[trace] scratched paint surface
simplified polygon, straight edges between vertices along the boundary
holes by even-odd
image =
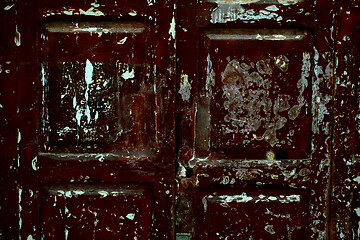
[[[40,216],[42,224],[42,239],[103,239],[149,239],[150,235],[151,211],[151,189],[149,186],[133,185],[122,185],[116,186],[105,186],[88,185],[84,186],[78,185],[69,185],[63,186],[52,185],[44,187],[41,191],[42,196],[41,203],[43,207]]]
[[[206,37],[206,74],[212,70],[213,79],[207,90],[212,93],[212,100],[209,107],[211,116],[210,125],[210,149],[244,149],[248,148],[271,149],[281,149],[284,158],[304,157],[309,155],[309,133],[311,120],[310,111],[311,94],[310,89],[312,76],[311,71],[310,43],[306,32],[276,31],[278,32],[255,30],[257,31],[213,31],[205,33]],[[303,46],[290,54],[285,44],[289,45],[298,44]],[[243,55],[247,48],[255,49],[250,53]],[[213,66],[210,71],[209,66]]]
[[[163,2],[148,0],[51,1],[37,0],[30,2],[5,0],[0,3],[0,27],[1,31],[0,44],[0,111],[6,118],[4,131],[1,118],[0,140],[7,146],[5,152],[1,143],[1,180],[8,185],[0,190],[7,190],[5,199],[0,199],[0,239],[7,239],[165,239],[172,239],[174,234],[172,223],[174,207],[174,132],[175,44],[176,30],[175,7],[173,1]]]
[[[250,239],[305,239],[308,225],[308,215],[307,211],[308,205],[306,193],[302,192],[290,191],[284,196],[284,192],[273,190],[258,191],[250,190],[236,192],[232,190],[228,191],[221,190],[214,193],[202,193],[201,206],[198,210],[204,213],[198,217],[198,221],[202,227],[198,230],[200,238],[219,239],[237,239],[241,238]],[[296,208],[296,213],[292,210]]]
[[[331,132],[333,81],[333,34],[332,30],[334,6],[332,1],[277,1],[219,0],[197,1],[179,2],[178,11],[179,18],[177,31],[178,69],[177,121],[179,138],[177,147],[179,155],[177,169],[177,211],[176,226],[177,232],[190,234],[193,239],[328,239],[328,221],[331,145]]]
[[[352,110],[358,106],[358,1],[338,1],[335,15],[335,1],[252,0],[162,1],[149,0],[99,1],[18,1],[6,0],[0,4],[1,32],[7,33],[0,38],[0,110],[3,115],[0,140],[2,179],[7,194],[1,201],[1,239],[40,239],[43,233],[56,235],[59,239],[74,238],[81,234],[87,238],[117,238],[127,233],[132,238],[173,239],[173,215],[176,208],[176,231],[194,239],[239,239],[241,234],[251,239],[263,238],[346,239],[358,239],[358,137],[357,111]],[[251,28],[262,35],[237,33],[225,39],[205,39],[213,30],[223,36],[224,32]],[[124,187],[120,182],[131,183],[129,188],[151,189],[151,193],[136,197],[135,190],[117,195]],[[178,159],[176,206],[173,205],[174,159]],[[304,41],[284,37],[288,32],[308,32]],[[128,223],[121,232],[113,232],[113,221]],[[136,198],[147,201],[151,196],[153,207],[137,205]],[[137,225],[138,216],[153,216],[149,222]],[[219,219],[223,221],[212,229],[207,226]],[[334,179],[329,186],[330,170],[334,173]],[[125,200],[133,201],[134,208],[128,207]],[[339,57],[334,59],[334,41]],[[89,226],[90,232],[82,231],[81,226]],[[330,209],[331,226],[326,225]],[[72,229],[62,222],[72,221]],[[46,216],[44,221],[39,221],[39,216]],[[334,205],[329,209],[328,200]],[[330,186],[333,196],[329,198]]]
[[[149,41],[150,33],[150,25],[135,23],[120,23],[94,22],[53,22],[45,24],[44,31],[40,36],[45,48],[50,48],[42,54],[44,59],[41,65],[41,76],[43,88],[42,98],[43,106],[43,133],[49,136],[44,139],[45,148],[61,149],[59,143],[93,143],[92,149],[94,145],[119,143],[123,141],[133,141],[138,149],[143,148],[150,139],[146,137],[144,126],[145,120],[141,115],[146,107],[147,124],[155,125],[155,118],[156,110],[153,106],[149,108],[151,101],[155,102],[154,95],[154,77],[155,67],[148,62],[151,51],[147,45],[142,43]],[[147,130],[154,141],[154,127]],[[133,136],[137,134],[144,137]]]

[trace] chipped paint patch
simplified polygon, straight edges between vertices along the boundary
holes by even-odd
[[[313,118],[312,131],[315,133],[319,133],[320,129],[319,127],[323,124],[324,116],[330,114],[327,109],[326,105],[330,102],[332,96],[325,95],[320,92],[320,84],[325,80],[330,82],[332,71],[332,64],[333,63],[329,62],[324,71],[322,66],[319,65],[319,57],[320,59],[319,53],[314,46],[314,67],[313,67],[315,75],[315,80],[312,85],[313,90],[312,95],[312,100],[314,104],[312,104],[312,110]],[[322,128],[326,133],[327,127]]]
[[[277,233],[274,231],[273,225],[266,225],[264,229],[269,233],[273,235],[273,234]]]
[[[137,16],[137,12],[134,10],[133,10],[127,14],[130,14],[128,15],[135,17],[133,16]]]
[[[81,8],[77,10],[73,8],[63,8],[62,10],[58,11],[48,10],[44,12],[43,17],[46,17],[56,15],[70,15],[68,16],[77,15],[96,16],[105,16],[105,14],[101,11],[97,9],[94,7],[90,7],[89,9],[85,10],[81,9]]]
[[[21,235],[20,235],[22,227],[22,219],[21,215],[22,209],[21,203],[22,199],[22,190],[20,186],[18,189],[18,207],[19,223],[19,240],[21,240]]]
[[[32,167],[33,170],[36,171],[40,168],[39,167],[37,163],[37,155],[32,161],[31,163]]]
[[[131,68],[130,67],[128,64],[127,69],[121,76],[122,78],[126,80],[131,79],[133,79],[135,76],[134,68],[129,69]]]
[[[219,4],[265,4],[273,4],[290,5],[294,5],[304,1],[302,0],[262,0],[208,0],[208,2],[211,2]]]
[[[233,22],[238,20],[247,21],[252,21],[265,20],[263,19],[270,20],[281,21],[284,19],[273,11],[279,8],[274,6],[267,10],[265,9],[260,10],[248,9],[243,8],[240,4],[219,3],[215,9],[211,12],[211,18],[210,22],[214,24],[217,23],[222,23]]]
[[[14,41],[17,47],[18,45],[18,48],[21,44],[21,35],[19,31],[18,30],[17,26],[16,25],[15,34]]]
[[[181,78],[180,87],[179,93],[181,94],[182,98],[183,101],[188,102],[190,98],[191,94],[191,84],[189,82],[188,78],[188,74],[181,74]]]
[[[33,235],[28,235],[27,240],[36,240],[31,236]]]
[[[127,218],[131,220],[134,220],[135,214],[134,213],[130,213],[126,215],[126,219]]]
[[[169,40],[171,40],[171,38],[175,40],[176,35],[176,31],[175,26],[176,25],[175,20],[175,15],[174,17],[173,15],[172,20],[170,24],[169,33],[170,37]]]
[[[5,5],[4,10],[7,11],[14,7],[16,5],[14,4],[6,6]]]
[[[223,95],[226,100],[223,104],[228,113],[224,118],[224,122],[228,122],[232,125],[223,130],[226,133],[239,133],[252,134],[253,138],[258,141],[264,140],[272,146],[280,142],[276,135],[277,131],[285,126],[288,120],[285,116],[281,116],[280,113],[287,111],[290,120],[295,120],[300,113],[302,107],[305,103],[303,93],[308,84],[307,79],[309,75],[310,68],[309,63],[310,59],[309,54],[304,53],[303,66],[303,73],[301,78],[297,84],[299,91],[299,96],[296,98],[298,103],[291,107],[289,102],[293,98],[291,95],[279,93],[274,102],[270,99],[272,83],[269,79],[273,73],[273,68],[271,59],[259,60],[255,62],[247,63],[243,62],[241,63],[235,59],[230,61],[222,73],[223,91]],[[285,56],[281,55],[273,58],[274,65],[284,72],[288,69],[289,59]],[[254,133],[263,128],[262,134]],[[251,89],[256,86],[258,89]],[[261,117],[262,114],[267,117]]]
[[[206,61],[207,61],[206,72],[207,73],[206,78],[206,86],[205,84],[206,96],[208,97],[212,95],[212,86],[216,85],[215,84],[215,73],[213,69],[212,62],[210,56],[210,54],[208,54]]]
[[[18,134],[17,141],[18,145],[19,144],[21,140],[21,134],[20,129],[17,129]]]
[[[102,190],[97,192],[101,195],[102,199],[103,198],[108,196],[110,194],[106,191]]]
[[[357,177],[352,180],[355,181],[359,184],[360,184],[360,176]],[[360,215],[359,214],[359,216],[360,216]],[[359,234],[359,236],[360,236],[360,235]]]
[[[117,44],[124,44],[126,41],[128,37],[124,37],[124,38],[117,42]]]
[[[106,15],[102,12],[98,10],[93,7],[89,8],[89,9],[85,11],[81,9],[79,9],[80,15],[95,16],[104,16]]]

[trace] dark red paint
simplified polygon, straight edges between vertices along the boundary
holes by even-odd
[[[360,182],[358,141],[359,15],[359,1],[306,0],[300,1],[235,1],[219,0],[155,1],[151,0],[45,1],[4,0],[0,5],[0,174],[1,180],[0,239],[175,239],[268,239],[359,239],[360,200],[358,186]]]

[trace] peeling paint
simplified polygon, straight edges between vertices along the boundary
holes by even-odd
[[[124,44],[126,41],[128,37],[124,37],[124,38],[117,42],[117,44]]]
[[[5,6],[4,9],[6,11],[7,11],[14,7],[16,5],[14,4],[10,4],[12,5]]]
[[[138,13],[134,10],[133,10],[127,14],[131,15],[129,16],[136,16],[137,14]]]
[[[40,168],[39,167],[37,163],[37,155],[34,159],[33,157],[32,163],[31,161],[32,168],[35,172],[36,171]]]
[[[169,33],[170,37],[172,37],[168,39],[170,40],[171,38],[174,39],[174,41],[176,36],[176,32],[175,25],[176,27],[175,19],[175,15],[174,17],[173,15],[172,20],[170,24]]]
[[[69,16],[73,15],[77,15],[96,16],[105,16],[105,14],[101,11],[97,9],[94,7],[90,7],[89,9],[85,10],[81,9],[81,8],[77,10],[78,9],[70,8],[63,8],[62,10],[58,11],[48,10],[44,12],[43,17],[46,17],[54,15],[69,15]]]
[[[188,74],[181,74],[181,79],[179,93],[181,94],[182,98],[183,101],[188,102],[190,98],[191,94],[191,84],[189,82],[188,78]]]
[[[31,236],[33,235],[28,235],[27,240],[36,240]]]
[[[259,129],[264,128],[262,135],[252,133],[253,139],[260,141],[264,140],[272,146],[280,142],[276,135],[277,130],[283,128],[288,121],[286,117],[280,115],[281,112],[288,111],[289,120],[295,120],[300,113],[302,107],[305,103],[304,97],[302,96],[305,89],[308,85],[307,79],[309,76],[310,68],[309,64],[310,58],[308,53],[304,53],[302,72],[302,76],[297,84],[299,91],[299,95],[297,98],[298,104],[291,107],[289,103],[293,96],[279,93],[274,102],[269,98],[272,85],[272,83],[269,79],[273,73],[273,69],[270,59],[261,60],[249,63],[242,62],[241,64],[237,59],[230,60],[222,74],[223,90],[223,95],[226,100],[223,107],[229,112],[224,118],[224,122],[229,122],[232,126],[224,132],[241,132],[247,134],[258,131]],[[288,68],[289,61],[286,56],[281,55],[273,58],[274,63],[281,71],[286,72]],[[262,112],[266,117],[260,117]],[[252,89],[255,85],[258,89]]]
[[[283,19],[281,16],[274,12],[273,11],[278,7],[270,7],[269,11],[264,9],[260,10],[247,9],[243,8],[240,4],[219,3],[216,7],[211,14],[211,18],[210,22],[215,24],[216,23],[224,23],[231,22],[239,20],[254,20],[256,21],[265,19],[269,20],[282,21]]]
[[[130,70],[130,66],[128,65],[126,72],[124,72],[121,76],[122,78],[126,80],[131,79],[133,79],[135,76],[134,68],[131,68],[131,72]]]
[[[18,48],[21,44],[21,35],[19,31],[18,32],[18,28],[16,24],[15,35],[14,41],[17,47],[18,45]]]
[[[208,0],[208,2],[211,2],[219,4],[273,4],[290,5],[294,5],[304,1],[302,0]]]
[[[21,236],[22,222],[22,215],[21,217],[22,212],[22,208],[21,204],[22,198],[22,191],[21,187],[18,187],[18,206],[19,228],[19,240],[21,240]]]
[[[273,234],[277,234],[276,233],[274,230],[273,225],[266,225],[265,228],[265,230],[269,233],[273,235]]]
[[[135,214],[134,213],[130,213],[126,215],[126,219],[127,218],[131,220],[134,220]]]

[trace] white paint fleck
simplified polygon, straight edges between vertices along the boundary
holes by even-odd
[[[357,177],[353,179],[353,180],[357,182],[359,185],[360,183],[360,176]],[[359,214],[359,216],[360,216],[360,215]],[[360,235],[359,234],[359,236],[360,236]]]
[[[31,162],[32,166],[32,169],[35,171],[37,171],[39,168],[37,164],[37,156],[32,159],[32,164]]]
[[[64,195],[66,196],[64,197],[68,197],[71,198],[72,196],[72,192],[70,191],[66,191]]]
[[[228,203],[234,202],[241,203],[245,203],[249,202],[253,200],[253,197],[249,196],[244,192],[240,195],[233,195],[231,196],[227,195],[223,195],[219,196],[220,200],[220,205],[227,207],[229,207]]]
[[[175,25],[176,25],[175,21],[175,17],[173,15],[172,20],[170,24],[169,33],[169,34],[172,38],[173,39],[175,39],[176,35]],[[170,41],[171,38],[169,38]]]
[[[75,190],[72,192],[76,195],[83,195],[85,192],[81,190]]]
[[[101,195],[102,199],[103,198],[108,196],[110,194],[106,191],[102,190],[97,192]]]
[[[265,228],[266,231],[273,235],[273,234],[277,233],[274,231],[273,225],[266,225]]]
[[[127,214],[126,218],[131,219],[129,220],[134,220],[135,214],[134,213],[131,213]]]
[[[92,76],[93,78],[93,66],[91,62],[87,59],[86,61],[85,72],[85,80],[87,84],[91,84],[93,81]]]
[[[21,139],[21,134],[20,129],[17,129],[18,135],[17,139],[17,143],[20,143]]]
[[[355,211],[358,217],[359,216],[360,218],[360,208],[355,208]]]
[[[319,133],[319,127],[323,122],[325,115],[329,113],[327,109],[326,104],[330,102],[332,96],[325,95],[320,92],[320,83],[325,80],[330,82],[332,64],[333,63],[329,62],[324,73],[322,66],[319,66],[319,53],[314,46],[314,66],[315,80],[312,85],[312,101],[317,104],[312,104],[312,110],[313,118],[312,129],[314,133]],[[326,132],[326,128],[322,128],[325,130]]]
[[[251,4],[259,2],[261,0],[209,0],[207,1],[219,4],[227,4],[225,3],[230,4]]]
[[[69,232],[66,226],[65,227],[65,240],[68,240],[68,236]]]
[[[281,21],[283,18],[276,13],[267,11],[268,10],[262,10],[256,11],[253,9],[246,9],[241,6],[241,4],[222,3],[218,3],[217,7],[213,11],[211,14],[211,18],[210,22],[215,24],[216,23],[224,23],[231,22],[239,20],[261,20],[265,19],[272,20]],[[271,11],[275,10],[277,6],[273,7],[269,6]]]
[[[220,184],[228,184],[230,181],[229,176],[223,176],[222,181],[221,180]]]
[[[15,4],[10,5],[6,6],[4,8],[5,11],[11,10],[10,9],[15,6]]]
[[[269,11],[277,11],[280,9],[275,5],[271,5],[265,8],[265,9]]]
[[[127,69],[121,76],[122,78],[126,80],[131,79],[133,79],[135,76],[134,68],[131,69],[131,71],[129,71],[130,69],[129,65]]]
[[[28,235],[27,240],[36,240],[31,236],[33,235]]]
[[[93,16],[105,16],[105,14],[97,9],[96,9],[93,7],[89,8],[87,11],[81,10],[83,9],[79,9],[79,13],[82,15]]]
[[[14,41],[17,47],[18,45],[18,48],[21,44],[21,35],[19,31],[18,33],[18,29],[16,25],[15,34]]]
[[[280,4],[285,5],[294,5],[299,3],[303,1],[304,0],[277,0]]]
[[[18,205],[19,221],[19,240],[21,240],[21,234],[20,236],[22,225],[22,219],[21,215],[22,209],[21,203],[22,195],[22,190],[19,186],[18,193]]]
[[[138,13],[134,10],[133,10],[127,14],[131,15],[129,16],[136,16],[137,14]]]
[[[213,69],[212,62],[210,56],[210,54],[208,54],[207,59],[207,63],[206,70],[207,74],[206,79],[206,84],[205,86],[206,94],[208,97],[212,95],[212,86],[216,85],[215,84],[215,73]]]
[[[188,80],[188,74],[181,74],[181,78],[179,94],[180,93],[182,97],[183,102],[184,101],[189,101],[191,94],[191,85]]]
[[[117,44],[124,44],[126,41],[128,37],[124,37],[124,38],[117,42]]]

